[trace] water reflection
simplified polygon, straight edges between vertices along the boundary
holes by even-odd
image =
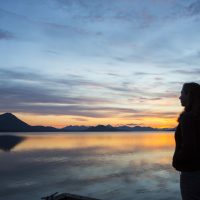
[[[73,149],[79,149],[94,148],[94,147],[103,153],[105,152],[107,153],[115,151],[120,152],[125,152],[135,150],[147,150],[168,149],[172,148],[174,146],[174,142],[173,135],[164,133],[160,134],[155,133],[149,134],[111,134],[70,134],[66,135],[62,134],[56,135],[30,135],[26,137],[26,140],[21,143],[12,150],[16,151],[39,150],[44,149],[48,150],[55,149],[64,149],[68,150]]]
[[[25,137],[12,135],[0,135],[0,149],[4,151],[9,151],[19,144],[25,140]]]
[[[18,200],[25,199],[33,200],[55,192],[69,192],[94,197],[105,200],[111,199],[122,200],[139,199],[137,200],[147,199],[151,200],[170,199],[176,200],[180,199],[178,184],[178,175],[171,166],[171,159],[174,146],[173,134],[148,134],[127,134],[113,134],[109,135],[103,134],[96,134],[42,135],[26,135],[26,140],[24,140],[12,149],[12,153],[8,154],[0,152],[0,186],[0,199]]]

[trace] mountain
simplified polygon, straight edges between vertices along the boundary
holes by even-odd
[[[29,131],[34,132],[56,132],[61,130],[54,127],[48,126],[31,126],[31,130]]]
[[[0,131],[8,131],[6,132],[12,131],[10,132],[15,131],[29,131],[31,127],[31,126],[19,119],[14,115],[10,113],[5,113],[1,115],[0,116]]]
[[[69,125],[71,126],[67,126],[61,129],[63,131],[71,131],[69,132],[78,131],[83,131],[89,128],[88,126],[75,126]]]
[[[139,131],[173,131],[176,129],[174,128],[155,128],[149,127],[137,126],[133,127],[127,126],[123,126],[113,127],[110,125],[104,126],[106,125],[89,126],[91,127],[85,126],[75,126],[69,125],[71,126],[67,126],[61,129],[61,131],[71,131],[69,132],[82,131],[99,131],[99,132],[102,131],[102,132],[107,131]]]
[[[117,130],[124,131],[157,131],[160,129],[156,129],[151,127],[147,127],[137,126],[133,127],[125,126],[120,126],[115,128],[119,129]]]
[[[110,132],[111,130],[111,132],[115,131],[119,131],[117,128],[113,127],[110,125],[104,126],[106,125],[98,125],[96,126],[92,126],[85,130],[86,131],[88,131],[93,132],[94,130],[94,132],[99,131],[105,132],[106,131]]]
[[[14,115],[11,113],[5,113],[1,115],[0,116],[0,132],[44,132],[57,131],[59,130],[53,127],[37,126],[32,126],[26,123],[19,119]]]
[[[176,130],[176,126],[175,128],[164,128],[158,130],[160,131],[175,131]]]

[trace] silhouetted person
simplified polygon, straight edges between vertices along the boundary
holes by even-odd
[[[200,85],[196,83],[185,83],[182,88],[181,95],[179,98],[183,107],[184,107],[184,111],[180,115],[178,121],[179,123],[176,129],[175,134],[175,139],[176,145],[172,164],[174,168],[180,172],[180,186],[182,198],[184,200],[200,200]]]

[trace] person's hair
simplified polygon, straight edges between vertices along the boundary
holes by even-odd
[[[200,86],[199,84],[194,82],[189,82],[191,83],[184,83],[183,86],[183,90],[185,93],[185,94],[189,95],[189,101],[187,106],[185,106],[184,110],[180,115],[178,121],[179,121],[182,115],[186,113],[189,113],[198,118],[200,118]]]

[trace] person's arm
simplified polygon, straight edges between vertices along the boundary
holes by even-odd
[[[195,156],[196,148],[196,135],[195,137],[196,132],[195,127],[194,120],[193,120],[191,115],[185,115],[181,117],[180,125],[182,136],[181,147],[177,153],[180,160],[189,160],[193,157]]]

